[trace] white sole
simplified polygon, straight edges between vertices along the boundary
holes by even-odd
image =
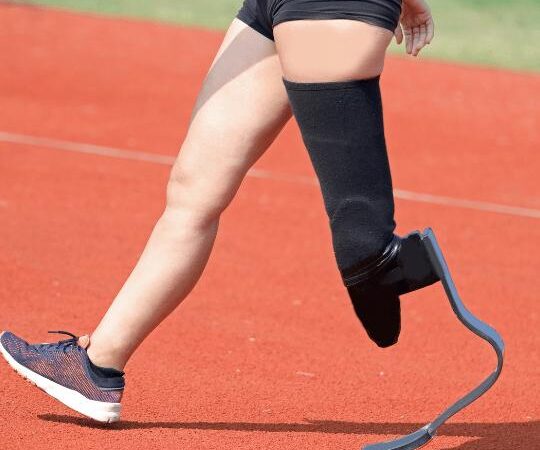
[[[11,367],[22,377],[68,407],[87,417],[103,423],[111,423],[120,420],[121,404],[96,401],[88,399],[78,392],[65,387],[34,372],[20,364],[14,359],[0,343],[0,352]]]

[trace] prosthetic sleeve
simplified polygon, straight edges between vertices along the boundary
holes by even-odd
[[[316,83],[301,83],[284,81],[293,111],[318,178],[330,224],[336,261],[357,315],[371,339],[380,347],[387,347],[396,343],[400,334],[401,318],[399,295],[415,290],[437,281],[417,235],[411,235],[403,239],[395,236],[394,207],[391,177],[385,142],[379,77],[370,79],[342,82]]]
[[[377,260],[386,247],[392,240],[395,227],[392,184],[385,143],[379,77],[370,79],[342,82],[318,83],[298,83],[284,80],[292,109],[319,181],[330,223],[335,257],[345,284],[354,284],[357,273],[365,271],[365,266]]]

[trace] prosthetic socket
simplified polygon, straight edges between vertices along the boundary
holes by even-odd
[[[341,82],[313,83],[298,83],[284,80],[293,112],[319,181],[331,229],[335,257],[344,282],[347,287],[374,281],[370,276],[392,269],[392,274],[384,286],[394,286],[400,294],[433,282],[422,263],[424,259],[421,254],[414,255],[421,248],[412,244],[416,241],[412,236],[402,249],[401,240],[393,234],[395,228],[392,184],[384,134],[382,104],[378,77],[370,79]],[[420,263],[427,278],[422,281],[415,270],[402,266],[410,259]],[[397,282],[396,256],[403,252],[407,253],[399,259],[403,280]],[[411,271],[415,272],[409,281]]]
[[[395,228],[393,191],[384,133],[382,103],[378,77],[370,79],[341,82],[311,83],[300,83],[284,80],[291,106],[319,181],[330,225],[336,261],[357,315],[371,339],[381,347],[387,347],[397,342],[400,330],[400,310],[399,295],[435,282],[437,278],[430,270],[418,239],[412,235],[403,241],[393,234]]]

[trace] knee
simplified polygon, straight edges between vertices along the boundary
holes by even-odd
[[[222,196],[216,195],[212,190],[211,182],[204,180],[193,171],[186,167],[176,165],[171,171],[167,185],[166,204],[166,211],[172,217],[186,225],[198,228],[204,228],[213,224],[218,221],[221,214],[228,205],[228,201]]]

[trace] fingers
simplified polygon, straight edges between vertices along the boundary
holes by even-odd
[[[427,29],[425,24],[413,28],[413,44],[412,55],[417,56],[422,48],[426,45]]]
[[[399,23],[394,33],[396,41],[396,42],[398,45],[402,43],[403,41],[403,32],[400,24],[399,26]]]
[[[432,19],[430,18],[427,22],[427,33],[426,42],[427,44],[431,43],[432,40],[434,36],[434,23]]]
[[[408,54],[412,54],[413,44],[413,33],[412,28],[406,27],[403,28],[403,33],[405,37],[405,41],[406,53]]]
[[[434,24],[431,18],[421,25],[409,28],[405,27],[403,31],[406,43],[406,52],[414,56],[418,56],[422,48],[423,48],[431,42],[434,36]]]
[[[417,50],[420,31],[420,27],[414,27],[412,30],[412,46],[411,53],[409,53],[413,56],[417,56]]]

